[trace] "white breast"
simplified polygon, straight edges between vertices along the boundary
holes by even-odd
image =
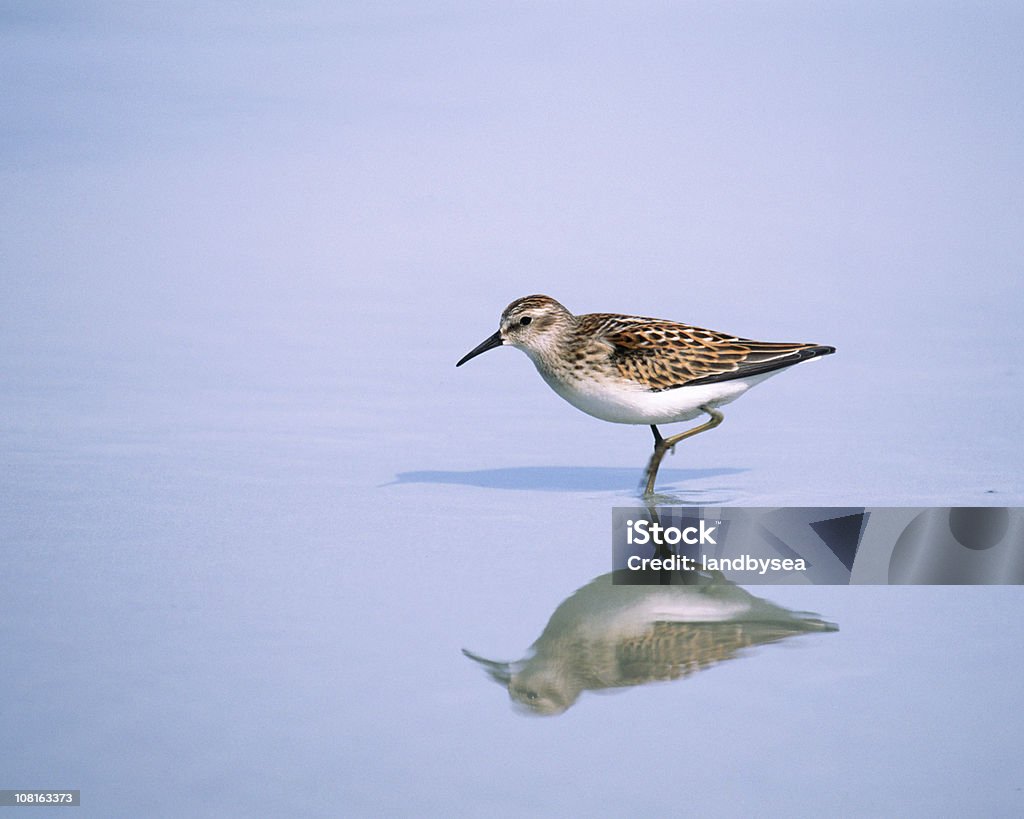
[[[553,390],[578,409],[594,417],[610,422],[628,424],[665,424],[693,419],[702,414],[701,406],[707,405],[718,407],[733,401],[757,383],[781,371],[777,370],[744,378],[654,392],[626,381],[608,382],[591,379],[561,381],[538,366],[538,370]]]

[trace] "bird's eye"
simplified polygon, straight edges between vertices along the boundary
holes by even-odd
[[[532,322],[532,318],[529,316],[525,316],[520,319],[519,324],[522,326],[528,326]]]

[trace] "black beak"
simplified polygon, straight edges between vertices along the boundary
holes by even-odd
[[[496,347],[502,346],[504,342],[501,337],[500,331],[498,331],[484,341],[468,353],[456,363],[456,367],[460,366],[476,356]]]
[[[510,663],[488,660],[471,652],[466,649],[462,649],[462,653],[470,659],[478,663],[489,675],[493,680],[507,687],[512,677],[512,664]]]

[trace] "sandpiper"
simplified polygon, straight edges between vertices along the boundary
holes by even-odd
[[[486,351],[504,345],[517,347],[528,355],[545,381],[557,394],[587,414],[614,423],[649,425],[654,435],[654,451],[647,466],[645,494],[652,495],[658,470],[665,453],[684,439],[720,425],[724,416],[717,408],[732,401],[759,382],[795,364],[835,352],[835,347],[805,343],[762,342],[666,320],[618,314],[595,313],[576,316],[548,295],[531,295],[513,301],[501,315],[499,330],[457,361],[457,367]],[[656,425],[691,420],[705,413],[710,418],[704,424],[665,438]]]

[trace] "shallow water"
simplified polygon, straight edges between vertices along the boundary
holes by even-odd
[[[838,354],[771,379],[726,409],[726,423],[666,457],[658,487],[667,503],[762,506],[1021,506],[1020,220],[1019,16],[1008,10],[851,9],[829,18],[811,10],[651,6],[638,13],[539,8],[507,13],[451,4],[428,13],[402,3],[381,9],[313,7],[282,13],[57,6],[5,13],[0,56],[9,85],[0,158],[0,311],[0,544],[0,692],[0,786],[81,788],[83,816],[572,814],[1019,814],[1024,806],[1018,767],[1019,587],[763,587],[748,590],[786,610],[815,612],[839,628],[754,646],[680,680],[631,685],[608,696],[586,687],[562,714],[528,719],[465,650],[493,661],[523,660],[563,601],[609,571],[611,507],[633,504],[651,443],[648,429],[594,421],[556,398],[517,350],[495,350],[455,371],[455,361],[495,329],[500,310],[516,296],[546,291],[577,312],[617,310],[689,321],[751,337],[835,344]]]

